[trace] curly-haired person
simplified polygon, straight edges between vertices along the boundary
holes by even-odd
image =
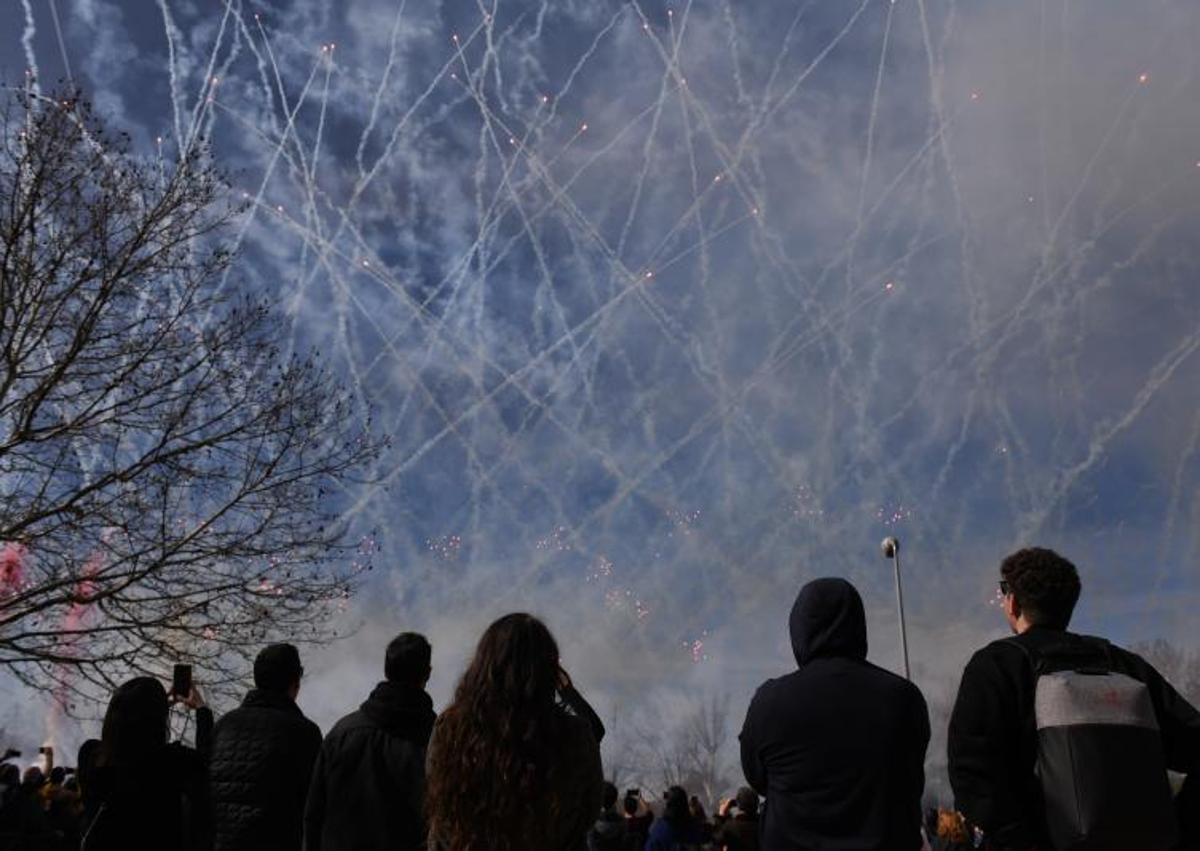
[[[1001,564],[999,585],[1003,611],[1013,636],[993,642],[974,654],[964,671],[948,732],[949,771],[957,809],[985,832],[989,850],[1002,851],[1060,851],[1077,848],[1158,851],[1175,848],[1179,833],[1167,779],[1167,769],[1183,773],[1200,769],[1200,715],[1147,661],[1102,639],[1067,631],[1083,587],[1075,565],[1051,549],[1027,548],[1010,554]]]
[[[457,687],[453,701],[438,719],[430,742],[427,766],[426,805],[431,849],[446,851],[568,851],[586,847],[586,837],[600,809],[603,782],[598,742],[605,732],[599,718],[578,693],[561,666],[557,644],[545,624],[530,615],[517,613],[502,617],[485,630],[473,658]]]

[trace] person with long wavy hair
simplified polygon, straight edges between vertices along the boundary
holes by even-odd
[[[546,626],[532,615],[517,613],[502,617],[485,630],[473,658],[458,684],[453,701],[438,719],[429,746],[426,793],[430,849],[445,851],[572,851],[585,847],[586,835],[600,809],[603,780],[598,743],[604,731],[599,719],[578,693],[560,664],[558,646]]]

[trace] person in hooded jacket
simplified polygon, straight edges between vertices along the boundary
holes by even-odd
[[[207,777],[207,766],[214,716],[204,705],[197,688],[184,697],[171,696],[155,678],[140,676],[129,680],[115,690],[105,714],[100,741],[87,785],[83,787],[85,811],[91,816],[83,831],[81,851],[125,851],[132,848],[149,847],[186,851],[205,851],[211,844],[211,824]],[[196,749],[168,741],[170,700],[180,700],[196,717]]]
[[[314,770],[305,813],[305,848],[309,851],[350,851],[354,849],[383,848],[406,851],[424,848],[426,830],[423,817],[426,748],[436,719],[431,699],[424,689],[431,672],[431,646],[422,635],[405,632],[391,641],[385,651],[385,680],[377,685],[359,710],[341,719],[325,738]]]
[[[214,827],[214,851],[301,851],[303,814],[311,774],[322,739],[318,726],[305,717],[296,703],[304,670],[296,647],[290,644],[272,644],[260,651],[253,668],[255,688],[248,692],[240,707],[228,713],[215,725],[209,775]]]
[[[760,827],[760,845],[773,851],[806,851],[817,848],[850,851],[914,851],[921,848],[921,800],[924,783],[924,761],[930,735],[927,706],[919,690],[911,683],[866,661],[867,635],[863,603],[856,589],[844,579],[816,579],[802,588],[791,611],[789,625],[798,671],[762,684],[751,701],[740,737],[742,768],[751,787],[767,799]]]
[[[618,790],[611,782],[605,781],[602,794],[602,809],[596,821],[589,832],[587,838],[587,851],[626,851],[627,847],[628,833],[625,818],[617,810]]]

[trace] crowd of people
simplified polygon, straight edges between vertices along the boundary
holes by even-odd
[[[155,678],[137,677],[115,689],[99,737],[80,748],[76,770],[0,768],[0,851],[157,848],[193,851],[362,851],[366,849],[609,851],[755,850],[933,851],[1193,851],[1200,848],[1200,714],[1143,659],[1105,641],[1067,631],[1082,586],[1075,566],[1049,549],[1024,549],[1005,558],[999,571],[1004,613],[1014,635],[978,650],[964,671],[948,730],[948,760],[956,810],[922,810],[930,722],[924,698],[914,683],[868,663],[866,618],[860,594],[843,579],[817,579],[803,586],[788,619],[797,670],[762,684],[750,702],[739,739],[746,784],[708,818],[700,801],[678,785],[650,798],[604,781],[600,753],[605,727],[562,666],[556,641],[541,620],[522,612],[503,616],[485,630],[448,706],[437,716],[426,687],[431,671],[431,646],[421,634],[401,633],[386,648],[382,679],[358,709],[340,720],[324,737],[296,704],[304,673],[299,653],[291,644],[268,645],[254,661],[254,689],[217,723],[195,687],[173,695]],[[168,741],[171,704],[184,708],[195,722],[195,747]],[[1187,776],[1174,796],[1167,771]]]

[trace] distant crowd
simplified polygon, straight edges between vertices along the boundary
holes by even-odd
[[[115,689],[98,738],[82,745],[74,770],[54,765],[53,753],[23,773],[7,753],[0,768],[0,851],[168,849],[184,851],[485,851],[923,851],[1200,851],[1200,715],[1149,663],[1106,641],[1067,630],[1082,588],[1076,566],[1049,549],[1015,551],[1000,564],[999,586],[1012,635],[978,650],[965,668],[947,732],[949,771],[956,809],[923,811],[924,768],[931,731],[925,700],[915,684],[867,662],[867,628],[862,599],[843,579],[817,579],[802,587],[788,619],[797,670],[763,683],[751,700],[739,738],[745,786],[719,804],[710,820],[700,801],[678,785],[651,797],[605,782],[599,746],[606,729],[562,666],[556,641],[541,620],[522,612],[503,616],[485,630],[448,706],[438,716],[425,689],[431,672],[431,644],[416,633],[401,633],[386,647],[382,681],[324,736],[296,705],[305,671],[294,645],[270,644],[255,659],[253,687],[239,706],[216,721],[194,685],[138,676]],[[171,705],[186,709],[195,724],[195,748],[168,740]]]

